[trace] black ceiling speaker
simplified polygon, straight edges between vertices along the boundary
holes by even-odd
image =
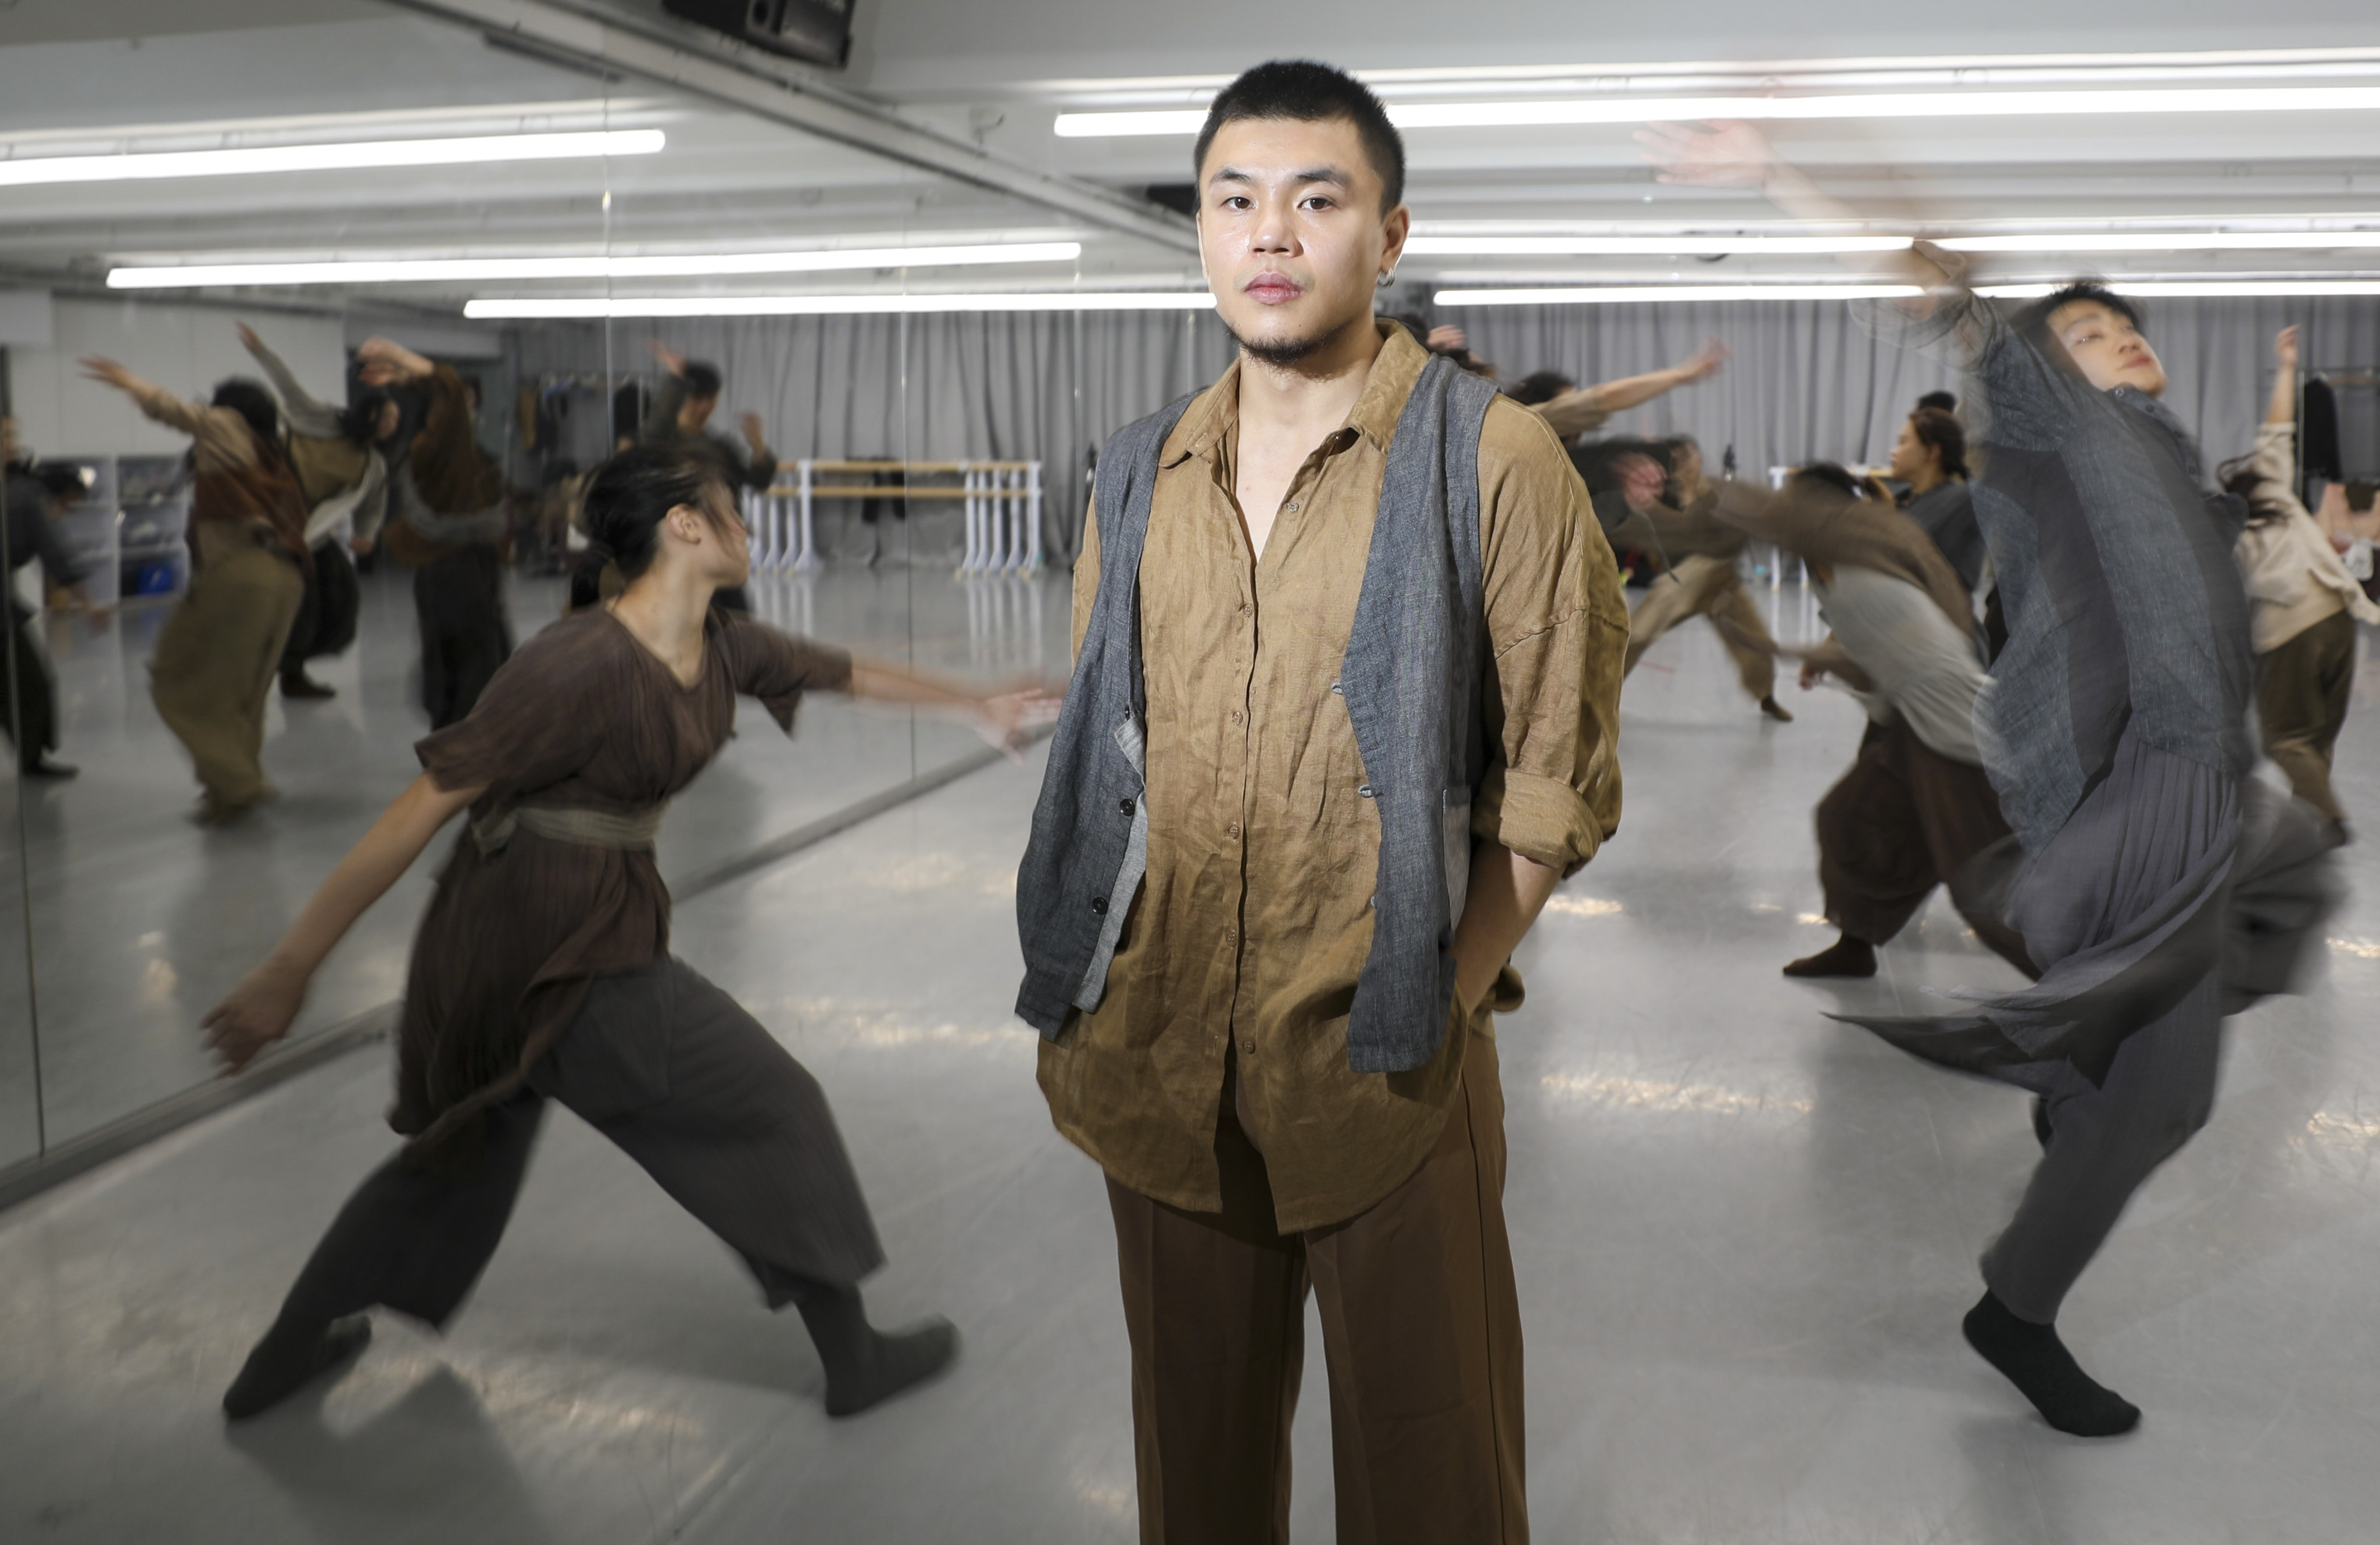
[[[853,0],[662,0],[664,11],[721,31],[764,50],[826,67],[843,68],[848,61]]]

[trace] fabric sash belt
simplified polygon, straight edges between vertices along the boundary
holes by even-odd
[[[649,850],[653,847],[668,806],[665,802],[634,815],[620,815],[590,809],[526,806],[507,808],[471,823],[471,833],[482,856],[492,857],[504,850],[517,829],[525,829],[550,840],[618,850]]]

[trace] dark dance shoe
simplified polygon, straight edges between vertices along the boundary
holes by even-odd
[[[67,780],[79,775],[79,768],[56,761],[45,757],[20,766],[20,772],[23,777],[31,779]]]
[[[1872,978],[1876,972],[1875,946],[1844,933],[1834,945],[1820,953],[1793,961],[1782,968],[1785,976],[1795,978]]]
[[[1793,723],[1794,715],[1781,705],[1774,696],[1763,697],[1758,706],[1764,715],[1779,723]]]
[[[872,1344],[844,1368],[830,1367],[826,1402],[828,1415],[838,1417],[857,1415],[933,1377],[954,1360],[958,1348],[958,1332],[951,1322],[937,1316],[899,1332],[872,1332]]]
[[[300,673],[294,675],[284,675],[280,679],[280,690],[284,699],[310,700],[326,700],[335,697],[335,688]]]
[[[334,1321],[325,1328],[274,1326],[256,1346],[222,1402],[227,1417],[234,1421],[250,1419],[277,1405],[325,1374],[343,1369],[365,1350],[372,1336],[370,1318],[358,1313]]]
[[[2074,1436],[2098,1438],[2127,1434],[2139,1426],[2140,1410],[2082,1371],[2052,1326],[2021,1320],[1988,1291],[1965,1318],[1961,1328],[1970,1345],[2022,1393],[2052,1428]]]

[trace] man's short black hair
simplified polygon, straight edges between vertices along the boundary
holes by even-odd
[[[1379,101],[1359,81],[1332,67],[1311,60],[1271,61],[1248,69],[1216,96],[1194,148],[1193,178],[1202,178],[1205,160],[1214,137],[1224,124],[1244,119],[1273,119],[1313,122],[1344,119],[1352,123],[1382,186],[1382,213],[1402,203],[1406,165],[1402,140]]]
[[[2051,319],[2062,307],[2083,302],[2095,303],[2126,319],[2137,330],[2143,325],[2140,311],[2130,300],[2101,284],[2087,280],[2078,280],[2034,302],[2021,314],[2019,321],[2020,331],[2046,333]]]
[[[1925,393],[1916,401],[1917,409],[1935,409],[1946,413],[1955,413],[1957,403],[1956,395],[1952,392],[1938,390]]]
[[[1576,388],[1575,379],[1557,371],[1540,371],[1524,377],[1507,389],[1506,394],[1523,407],[1533,407],[1550,401]]]
[[[689,401],[698,401],[716,398],[722,390],[723,379],[720,371],[711,364],[698,361],[686,364],[680,375]]]

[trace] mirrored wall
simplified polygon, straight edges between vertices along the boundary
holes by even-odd
[[[0,383],[12,430],[7,528],[11,770],[0,790],[0,1175],[140,1125],[212,1085],[200,1019],[267,951],[322,878],[418,771],[414,742],[462,712],[508,649],[562,615],[585,550],[577,505],[590,470],[624,444],[694,442],[736,475],[757,559],[742,601],[766,623],[980,682],[1062,677],[1090,450],[1113,428],[1213,373],[1225,346],[1196,303],[1116,312],[974,305],[966,296],[1196,286],[1185,251],[1101,234],[1009,194],[407,10],[351,7],[318,24],[0,43],[0,164],[57,160],[46,176],[0,179]],[[967,725],[815,698],[788,742],[749,704],[735,740],[670,812],[660,854],[674,882],[698,884],[833,816],[988,754]],[[449,835],[361,922],[319,976],[293,1041],[358,1040],[402,995],[411,936]],[[255,497],[259,443],[298,485],[305,529],[192,518]]]

